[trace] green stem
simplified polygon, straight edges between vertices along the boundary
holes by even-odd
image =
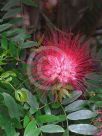
[[[64,108],[60,102],[60,105],[64,113],[66,118],[67,128],[68,132],[68,136],[69,136],[69,131],[68,127],[69,125],[66,112],[65,112]]]
[[[16,91],[15,87],[11,84],[8,82],[6,83],[8,84],[12,87],[14,91]]]

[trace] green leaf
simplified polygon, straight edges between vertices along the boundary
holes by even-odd
[[[14,118],[13,120],[12,118],[12,123],[14,127],[18,129],[22,129],[22,121],[20,121]],[[10,120],[10,122],[11,122],[11,121]]]
[[[12,71],[7,71],[1,75],[1,82],[3,83],[7,83],[12,81],[13,77],[16,77],[16,74]]]
[[[6,93],[4,93],[3,92],[4,102],[8,109],[10,117],[13,118],[19,119],[20,118],[20,114],[18,108],[18,106],[13,97]]]
[[[65,107],[65,111],[68,112],[70,112],[82,109],[86,103],[88,101],[84,100],[78,100],[74,102]]]
[[[23,126],[24,128],[29,124],[30,120],[31,119],[27,116],[25,116],[24,119]]]
[[[8,42],[6,36],[5,32],[4,34],[3,32],[1,42],[1,47],[6,50],[8,49]]]
[[[26,42],[21,45],[20,48],[24,49],[34,47],[38,46],[38,43],[33,41],[28,41],[30,42]]]
[[[63,136],[69,136],[69,130],[67,128],[63,134]]]
[[[4,92],[10,92],[8,90],[1,87],[0,86],[0,91],[1,93],[0,94]]]
[[[62,103],[63,105],[67,105],[67,104],[71,103],[79,98],[82,94],[82,92],[80,91],[74,91],[71,95],[71,96],[64,99]]]
[[[21,26],[22,25],[24,20],[23,19],[22,17],[15,17],[17,18],[12,18],[9,22],[14,25],[19,26]]]
[[[51,106],[53,109],[57,109],[61,107],[61,104],[58,102],[56,102],[51,105]]]
[[[50,115],[51,115],[51,110],[49,105],[48,105],[44,108],[45,114]]]
[[[16,73],[12,71],[7,71],[5,72],[0,76],[4,79],[5,78],[11,77],[9,76],[13,77],[16,77]]]
[[[73,120],[80,120],[92,118],[96,116],[97,114],[89,110],[79,110],[81,111],[77,111],[72,113],[67,116],[68,119]]]
[[[11,8],[17,5],[18,3],[19,5],[20,0],[17,0],[13,1],[15,0],[11,0],[7,2],[1,10],[2,11],[7,11]]]
[[[35,119],[34,121],[33,119],[27,126],[24,133],[24,136],[34,136],[32,135],[36,136],[40,136],[39,135],[41,132],[39,128],[37,128],[36,123]]]
[[[28,99],[27,92],[21,89],[22,90],[17,90],[15,93],[15,98],[20,102],[27,102]]]
[[[28,97],[28,101],[27,102],[30,106],[33,111],[35,109],[36,111],[39,107],[39,102],[38,104],[36,96],[32,95],[29,91]]]
[[[5,24],[0,25],[0,32],[2,32],[12,27],[12,24],[7,23]]]
[[[43,123],[49,123],[57,121],[58,118],[54,115],[42,115],[37,117],[38,122]]]
[[[7,19],[13,17],[14,17],[21,12],[21,8],[16,8],[12,9],[8,10],[8,11],[3,17],[3,19]]]
[[[41,132],[42,131],[38,128],[35,129],[31,130],[33,131],[29,131],[27,135],[26,134],[23,136],[34,136],[32,135],[37,136],[39,136]]]
[[[37,121],[41,123],[47,123],[60,122],[61,120],[61,122],[66,119],[64,115],[57,116],[53,115],[42,115],[37,117]]]
[[[0,19],[0,23],[4,22],[3,21],[3,19]]]
[[[66,116],[64,115],[59,115],[58,118],[57,122],[62,122],[66,120]]]
[[[30,35],[25,33],[26,32],[21,32],[23,33],[20,33],[12,38],[11,39],[11,40],[20,44],[24,42],[26,39],[30,38]]]
[[[6,65],[6,61],[8,52],[7,50],[2,50],[1,48],[2,52],[3,53],[0,53],[0,72],[2,73],[4,71],[2,67],[1,68],[2,65]]]
[[[0,105],[2,103],[4,99],[3,98],[2,94],[1,92],[0,94]],[[1,89],[0,87],[0,93],[1,91]]]
[[[17,136],[20,134],[16,133],[16,132],[12,122],[6,113],[4,112],[7,112],[3,109],[3,111],[0,111],[0,128],[1,128],[5,131],[6,135],[7,136]],[[0,107],[2,108],[4,107]]]
[[[65,131],[62,127],[58,125],[50,124],[51,125],[46,125],[41,127],[42,132],[47,133],[61,133]]]
[[[14,57],[18,57],[19,55],[19,50],[16,45],[13,41],[10,41],[9,44],[9,48],[10,54]]]
[[[7,37],[12,37],[20,33],[24,33],[25,32],[24,29],[19,28],[15,28],[15,29],[7,31],[6,33]]]
[[[97,107],[102,107],[102,101],[97,101],[96,103],[95,101],[95,105],[97,105]]]
[[[35,111],[36,110],[39,108],[39,102],[38,104],[36,96],[32,95],[32,93],[28,90],[24,88],[22,88],[21,91],[26,93],[27,95],[27,102],[30,106],[30,110],[32,115]]]
[[[78,134],[87,135],[92,135],[92,136],[97,133],[97,128],[95,126],[87,124],[78,124],[74,125],[70,125],[69,128],[70,131]]]
[[[22,0],[22,2],[26,5],[30,6],[37,7],[36,3],[35,3],[31,0]]]

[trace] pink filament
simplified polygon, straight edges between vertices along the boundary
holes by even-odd
[[[69,33],[68,36],[63,36],[59,34],[54,33],[53,38],[51,39],[46,39],[43,44],[44,44],[44,47],[49,48],[47,47],[52,47],[54,48],[51,50],[44,50],[37,54],[39,57],[40,58],[45,56],[46,58],[45,60],[40,63],[41,71],[42,74],[43,72],[43,77],[47,78],[47,80],[45,82],[43,81],[44,84],[52,84],[56,81],[62,84],[63,85],[67,84],[71,84],[75,89],[83,91],[86,87],[85,86],[85,76],[86,78],[87,74],[92,73],[95,69],[93,68],[93,64],[94,60],[92,58],[90,51],[90,49],[87,43],[83,44],[80,44],[80,39],[77,35],[74,39]],[[56,52],[54,49],[56,47],[60,49],[60,50],[64,52],[65,53]],[[35,75],[36,75],[37,71],[37,69],[33,68],[32,70],[32,74]],[[37,78],[39,80],[41,79],[42,75],[38,75]],[[35,65],[39,62],[35,61],[32,65]]]

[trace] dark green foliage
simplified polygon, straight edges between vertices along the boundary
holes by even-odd
[[[33,37],[30,33],[26,28],[24,24],[23,16],[21,16],[23,12],[23,7],[25,6],[32,7],[36,10],[39,6],[37,2],[30,0],[9,0],[5,1],[1,0],[0,3],[1,12],[0,13],[0,74],[0,136],[47,136],[51,134],[51,136],[58,135],[57,133],[62,136],[94,135],[98,130],[94,123],[92,125],[92,120],[95,120],[97,118],[96,109],[102,108],[102,76],[98,77],[96,72],[96,75],[91,75],[87,78],[88,82],[92,85],[86,92],[83,97],[81,92],[75,91],[71,92],[69,97],[67,97],[61,102],[56,102],[51,99],[53,99],[51,93],[49,92],[48,96],[42,94],[35,86],[31,85],[27,76],[26,69],[27,65],[26,62],[26,58],[31,48],[37,49],[41,43],[41,41],[33,41]],[[80,32],[85,33],[83,34],[89,35],[93,32],[96,27],[97,21],[100,16],[101,16],[102,6],[101,0],[97,3],[96,0],[86,0],[87,7],[82,13],[82,18],[77,21],[75,26],[72,28],[75,33]],[[97,58],[101,56],[102,58],[102,49],[99,49],[98,53]],[[97,38],[99,44],[101,40]],[[57,26],[63,26],[63,23]],[[67,29],[65,25],[65,29]]]

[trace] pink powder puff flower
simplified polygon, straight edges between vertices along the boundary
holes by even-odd
[[[86,89],[85,81],[85,77],[96,70],[94,65],[95,61],[91,55],[91,50],[88,44],[89,43],[80,43],[80,37],[78,36],[74,37],[69,33],[65,36],[59,33],[54,33],[52,37],[53,38],[45,38],[43,45],[37,52],[31,64],[32,65],[31,74],[33,76],[34,82],[36,79],[36,83],[40,81],[41,87],[39,88],[43,88],[44,85],[46,87],[44,88],[51,86],[50,87],[57,83],[62,84],[60,85],[64,86],[68,84],[72,85],[76,90],[83,91]]]

